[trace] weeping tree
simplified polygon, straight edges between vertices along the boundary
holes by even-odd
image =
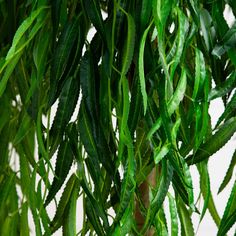
[[[218,215],[211,191],[208,159],[228,142],[236,130],[236,94],[234,90],[236,83],[236,40],[235,36],[236,24],[228,24],[224,16],[224,8],[229,6],[236,17],[236,2],[232,0],[206,1],[152,0],[82,0],[78,1],[68,0],[34,0],[22,1],[0,1],[0,147],[1,153],[0,176],[0,235],[51,235],[62,227],[63,235],[157,235],[183,235],[190,236],[195,234],[191,218],[193,213],[197,213],[201,221],[208,209],[218,228],[218,236],[225,236],[236,220],[236,185],[234,181],[223,215]],[[223,101],[224,109],[216,125],[212,125],[209,109],[210,102],[217,98]],[[232,178],[236,159],[236,151],[233,156],[224,156],[232,159],[225,177],[220,185],[219,192],[223,191]],[[192,183],[190,165],[196,166],[200,177],[200,194],[198,199],[194,199],[195,187]],[[202,208],[197,206],[201,198],[205,201]],[[76,207],[82,197],[83,209]],[[50,212],[50,205],[55,207],[53,216]],[[82,223],[82,229],[77,229],[78,222]],[[169,205],[163,205],[165,199]],[[165,215],[170,210],[169,218]]]

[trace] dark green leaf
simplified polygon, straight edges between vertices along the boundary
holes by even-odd
[[[63,140],[60,145],[57,156],[56,166],[55,171],[55,175],[52,183],[47,196],[45,203],[45,205],[48,205],[50,202],[55,196],[58,191],[61,187],[64,182],[71,167],[73,160],[73,154],[71,149],[70,146],[66,140]]]
[[[224,178],[219,188],[218,193],[220,193],[227,185],[231,179],[233,174],[234,168],[236,164],[236,150],[233,155],[229,166],[226,173]]]

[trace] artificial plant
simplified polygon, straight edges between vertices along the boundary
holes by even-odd
[[[6,1],[0,0],[0,7],[0,166],[0,235],[51,235],[62,227],[63,235],[170,235],[183,235],[190,236],[195,234],[191,218],[195,211],[201,220],[208,209],[218,228],[218,236],[224,236],[236,221],[236,184],[234,183],[223,215],[219,216],[211,193],[208,169],[208,159],[227,143],[236,130],[236,70],[236,40],[235,36],[236,24],[228,25],[223,14],[227,5],[236,16],[236,2],[232,0],[207,1],[199,0],[60,0],[10,0]],[[190,165],[196,165],[200,175],[200,197],[204,199],[204,207],[200,209],[194,196],[195,188],[192,183]],[[209,103],[216,98],[223,100],[224,110],[216,125],[212,126],[209,111]],[[233,176],[236,157],[235,152],[219,191],[223,190]],[[55,215],[49,216],[49,204],[55,204]],[[76,207],[79,197],[83,199],[83,210]],[[163,203],[166,198],[169,202],[169,208],[164,208]],[[78,221],[83,221],[81,230],[76,227]],[[78,217],[78,211],[83,211],[83,217]],[[166,211],[170,211],[170,218],[166,219]],[[92,29],[96,33],[88,38]],[[171,221],[171,226],[167,228],[167,221]],[[32,214],[33,227],[29,221]]]

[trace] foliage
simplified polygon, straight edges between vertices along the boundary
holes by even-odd
[[[143,235],[151,229],[158,235],[167,235],[168,231],[163,203],[165,199],[169,200],[171,235],[195,235],[191,217],[193,212],[200,213],[201,220],[208,209],[219,228],[218,235],[224,236],[236,222],[236,188],[234,184],[222,217],[218,215],[211,191],[207,162],[209,158],[227,143],[236,130],[236,102],[235,83],[236,51],[235,24],[229,27],[223,15],[227,3],[236,15],[236,1],[134,0],[83,0],[79,1],[67,0],[34,0],[22,1],[0,1],[0,147],[1,153],[0,176],[0,235],[30,235],[31,227],[28,219],[31,211],[36,235],[51,235],[62,227],[64,235],[134,235]],[[198,209],[191,177],[189,165],[195,165],[199,170],[201,194],[204,199],[204,209]],[[221,98],[224,103],[225,109],[216,126],[212,128],[208,105],[214,98]],[[150,202],[146,206],[142,201],[140,186],[145,182],[153,169],[157,171],[155,184],[149,186]],[[223,190],[233,176],[235,152],[219,191]],[[84,219],[78,219],[76,206],[79,197],[83,198]],[[141,205],[140,213],[145,219],[140,229],[134,214],[137,204]],[[48,205],[56,202],[55,216],[50,217]],[[76,231],[76,222],[84,220],[81,232]],[[58,101],[57,111],[51,123],[51,113]],[[87,37],[92,27],[96,32],[90,41]],[[80,107],[77,115],[76,107],[78,102]],[[51,164],[56,156],[56,165]],[[173,197],[169,188],[173,187]],[[57,195],[61,188],[62,196]],[[111,208],[115,213],[110,216]],[[76,118],[71,120],[74,112]]]

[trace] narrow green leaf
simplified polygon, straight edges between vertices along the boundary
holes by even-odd
[[[177,207],[178,209],[179,217],[181,224],[181,235],[190,236],[195,236],[193,226],[190,213],[189,212],[181,199],[179,197]]]
[[[171,220],[171,236],[178,236],[178,216],[175,200],[173,196],[170,196],[172,195],[168,193],[169,205],[170,214]]]
[[[177,87],[173,95],[167,105],[169,107],[167,107],[169,115],[172,115],[174,112],[178,107],[180,102],[183,100],[187,84],[187,79],[186,72],[184,68],[182,68],[181,75],[181,76],[178,83]]]
[[[189,156],[186,160],[189,166],[190,165],[191,165],[202,161],[208,158],[216,152],[226,144],[235,132],[236,130],[236,118],[231,118],[220,127],[219,127],[218,131],[203,144],[201,145],[199,149],[194,156]]]
[[[92,23],[96,29],[101,35],[103,39],[106,39],[106,35],[105,31],[104,24],[102,17],[102,15],[100,9],[99,2],[96,0],[83,0],[83,2],[86,12],[88,15]]]
[[[49,8],[47,7],[41,7],[34,11],[33,11],[29,17],[25,19],[16,32],[14,36],[11,48],[10,48],[6,57],[6,61],[8,61],[13,58],[13,57],[15,54],[17,46],[25,33],[30,27],[38,16],[43,10]]]
[[[21,214],[20,219],[20,236],[29,236],[30,234],[29,224],[28,219],[28,206],[27,202],[24,202],[22,206]]]
[[[219,194],[227,185],[231,179],[233,174],[234,168],[236,164],[236,150],[233,155],[229,166],[226,173],[224,178],[219,188],[218,193]]]
[[[201,213],[200,222],[201,222],[208,208],[209,201],[211,193],[210,186],[210,180],[208,171],[207,166],[207,162],[205,161],[202,162],[197,164],[198,172],[199,170],[200,182],[200,189],[204,199],[204,203],[203,208]]]
[[[159,147],[155,149],[154,154],[154,160],[156,165],[167,155],[170,150],[171,144],[169,143],[164,144],[160,149]]]
[[[184,47],[187,34],[188,33],[189,25],[187,18],[183,12],[178,8],[177,7],[178,19],[178,25],[177,42],[175,55],[173,59],[170,63],[171,63],[171,69],[170,80],[173,81],[175,71],[181,59],[181,57],[184,51]]]
[[[45,203],[46,207],[55,196],[58,191],[61,187],[65,180],[68,174],[72,164],[73,160],[73,154],[69,144],[66,140],[63,140],[60,145],[57,156],[56,164],[55,175],[47,196]]]
[[[226,234],[235,223],[236,221],[236,182],[235,182],[231,191],[230,197],[229,198],[227,202],[226,208],[225,208],[223,216],[220,223],[219,229],[217,235],[217,236],[221,236],[226,235]]]
[[[99,162],[98,158],[99,156],[96,144],[94,137],[94,133],[91,126],[92,126],[91,121],[89,118],[88,113],[86,110],[83,100],[80,106],[80,108],[78,122],[78,126],[80,138],[83,144],[86,151],[91,159],[93,163],[93,167],[92,165],[93,170],[92,172],[94,176],[94,180],[96,183],[99,179],[100,174],[101,176],[101,171],[100,169]]]
[[[119,236],[129,234],[131,230],[133,223],[133,217],[132,215],[133,211],[132,213],[133,208],[129,206],[129,207],[126,208],[125,212],[120,221],[115,228],[113,233],[111,234],[114,236]]]
[[[223,97],[224,96],[232,91],[236,84],[236,73],[234,72],[229,75],[229,76],[222,84],[218,85],[213,89],[210,92],[208,97],[208,101],[215,99],[219,97]]]
[[[69,208],[68,215],[65,215],[63,227],[63,235],[68,236],[76,236],[76,216],[77,208],[76,206],[78,194],[78,190],[77,186],[74,186],[74,188],[71,194],[69,205]]]
[[[207,50],[210,51],[212,49],[213,45],[213,37],[211,27],[213,23],[212,24],[212,19],[210,14],[206,9],[202,8],[200,11],[200,22],[202,33],[205,43]]]
[[[199,172],[200,178],[200,187],[201,193],[204,199],[204,204],[203,209],[201,215],[200,221],[202,220],[207,209],[207,207],[213,219],[217,226],[219,226],[220,222],[220,218],[217,211],[212,195],[210,187],[210,177],[208,172],[207,163],[208,162],[204,161],[200,163],[197,166]]]
[[[78,19],[73,19],[72,21],[67,23],[64,27],[62,32],[58,40],[57,46],[56,46],[52,61],[50,80],[50,88],[49,93],[48,106],[50,106],[54,103],[56,99],[55,97],[57,93],[58,83],[62,83],[63,78],[69,58],[70,54],[72,51],[74,43],[75,43],[78,36]]]
[[[47,31],[44,30],[44,27],[39,34],[37,43],[34,48],[33,53],[33,57],[35,65],[37,69],[37,75],[38,79],[41,79],[41,75],[42,77],[44,72],[47,64],[48,51],[51,38],[51,33],[49,30]]]
[[[187,84],[187,79],[186,72],[183,68],[182,71],[181,76],[176,89],[173,95],[169,101],[167,105],[167,108],[169,116],[171,116],[175,111],[178,107],[181,101],[183,100]],[[162,123],[161,118],[158,118],[154,125],[153,126],[148,133],[147,138],[150,139],[155,132],[159,129]]]
[[[32,127],[32,121],[28,114],[27,113],[26,111],[24,114],[18,130],[15,137],[13,141],[13,145],[16,145],[21,142],[24,137],[25,137]]]
[[[144,115],[145,115],[147,107],[147,98],[146,85],[145,81],[144,66],[144,52],[146,39],[149,31],[152,25],[152,21],[147,28],[144,32],[144,33],[141,39],[139,51],[138,66],[139,72],[139,76],[140,82],[141,92],[143,99]]]
[[[54,151],[60,141],[60,139],[64,133],[66,126],[70,120],[75,108],[78,101],[79,93],[79,82],[78,78],[74,77],[69,77],[65,82],[64,86],[63,87],[59,98],[59,102],[56,114],[51,128],[49,137],[51,138],[54,143],[52,144],[53,148],[53,152]]]
[[[161,177],[160,184],[158,188],[157,192],[153,198],[148,209],[144,225],[141,231],[142,234],[144,234],[151,224],[152,224],[156,214],[161,207],[168,192],[169,187],[171,179],[172,179],[173,172],[173,168],[172,167],[169,163],[169,161],[164,159],[163,161],[162,159],[162,172]]]
[[[195,50],[195,71],[194,88],[192,96],[192,99],[196,99],[198,94],[200,93],[203,88],[203,87],[205,80],[206,74],[205,63],[203,55],[201,51],[197,48]]]
[[[58,204],[55,215],[50,225],[52,233],[53,233],[62,225],[64,218],[64,213],[67,206],[70,200],[72,191],[73,191],[77,176],[74,174],[73,173],[67,182],[61,197]]]
[[[2,96],[6,88],[7,84],[8,81],[19,60],[21,56],[21,53],[18,54],[12,59],[10,64],[6,67],[6,70],[5,70],[3,75],[0,81],[0,97]],[[1,75],[1,71],[0,73]]]
[[[97,213],[94,209],[92,205],[92,204],[89,199],[86,199],[85,202],[86,212],[87,216],[95,231],[98,236],[104,236],[107,234],[105,234],[102,226]]]
[[[232,48],[235,48],[236,39],[235,35],[236,29],[236,24],[234,24],[228,31],[224,36],[221,42],[214,47],[212,53],[214,55],[220,58],[223,54]]]
[[[157,28],[159,36],[161,39],[161,41],[163,36],[164,30],[164,29],[167,19],[170,14],[170,13],[172,6],[173,1],[167,0],[154,0],[152,1],[153,7],[153,13],[155,24]]]
[[[228,118],[232,117],[233,114],[234,116],[234,112],[236,108],[236,90],[233,96],[226,106],[224,111],[217,121],[216,127],[220,125],[220,123],[224,120],[228,120]]]
[[[183,157],[180,157],[180,160],[183,170],[184,181],[187,186],[186,185],[186,189],[188,193],[188,197],[189,205],[191,209],[191,210],[195,211],[194,201],[194,197],[193,188],[192,179],[189,167],[188,166],[188,165]]]
[[[133,17],[129,14],[127,14],[127,23],[128,21],[127,29],[128,31],[125,45],[124,52],[122,56],[122,65],[121,74],[121,78],[123,78],[126,74],[127,73],[133,58],[134,49],[135,41],[135,23]]]
[[[2,211],[5,203],[7,199],[9,196],[11,190],[15,181],[15,177],[16,177],[14,173],[10,174],[10,176],[5,176],[4,180],[2,182],[1,180],[0,189],[0,211]]]

